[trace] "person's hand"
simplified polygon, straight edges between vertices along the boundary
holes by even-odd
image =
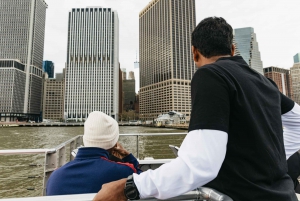
[[[122,159],[130,154],[127,150],[124,149],[120,143],[117,143],[115,147],[112,148],[112,150],[111,154],[120,159]]]
[[[125,197],[124,190],[125,184],[127,180],[126,178],[124,179],[123,179],[112,182],[102,185],[102,189],[97,193],[93,200],[94,201],[127,201],[127,198]]]

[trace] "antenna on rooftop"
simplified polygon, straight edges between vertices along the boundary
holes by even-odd
[[[136,51],[136,63],[137,61],[137,49]]]

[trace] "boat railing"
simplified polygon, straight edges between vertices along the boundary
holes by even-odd
[[[53,171],[58,168],[62,166],[69,161],[73,160],[74,156],[70,153],[74,150],[83,145],[82,135],[79,135],[51,149],[29,149],[7,150],[0,150],[0,155],[11,155],[40,154],[44,154],[44,164],[32,164],[29,166],[42,166],[44,167],[42,179],[43,179],[42,195],[46,195],[46,186],[48,179]],[[233,201],[229,197],[211,189],[207,188],[199,188],[184,194],[171,199],[172,200],[195,200],[218,201]],[[148,159],[146,160],[139,160],[142,169],[146,170],[150,168],[154,169],[165,163],[169,162],[173,159]],[[120,134],[120,136],[131,136],[136,137],[137,146],[136,147],[136,155],[139,156],[139,138],[142,136],[163,136],[182,135],[186,135],[186,133],[144,133],[142,134]],[[82,194],[80,195],[52,196],[50,200],[74,200],[83,201],[92,200],[95,194]],[[14,198],[13,201],[40,201],[49,200],[49,197],[41,197]],[[148,198],[146,199],[140,199],[143,200],[158,200],[154,198]],[[41,178],[38,176],[30,176],[27,178]],[[3,200],[12,201],[12,199],[0,199]]]
[[[42,193],[39,195],[46,195],[46,185],[51,174],[54,170],[62,166],[66,163],[74,159],[74,157],[71,153],[73,150],[78,148],[83,145],[82,135],[79,135],[59,145],[54,148],[48,149],[27,149],[5,150],[0,150],[0,156],[7,155],[39,155],[44,154],[44,160],[42,164],[37,164],[35,163],[27,165],[22,164],[22,165],[11,166],[3,167],[1,168],[19,168],[22,166],[39,167],[43,167],[43,175],[36,175],[26,176],[27,179],[38,179],[42,178],[43,182],[42,187],[37,188],[31,187],[27,188],[27,190],[41,190]],[[136,144],[135,151],[134,155],[136,155],[138,159],[140,152],[139,149],[139,141],[140,137],[145,136],[163,136],[182,135],[186,135],[186,133],[138,133],[136,134],[120,134],[120,136],[132,136],[136,138]],[[140,164],[144,170],[151,168],[157,168],[162,164],[170,161],[172,159],[160,159],[158,160],[139,160]],[[13,179],[23,179],[26,177],[17,177]],[[5,178],[0,178],[0,180],[5,180]]]
[[[165,200],[182,200],[189,201],[187,200],[200,201],[233,201],[231,198],[219,192],[209,188],[201,187],[187,193]],[[62,200],[67,201],[92,201],[94,197],[97,194],[93,193],[95,194],[79,194],[73,195],[55,196],[51,196],[51,199],[49,196],[39,197],[21,198],[10,200],[12,199],[4,199],[0,201],[50,201],[48,200],[54,201],[58,201]],[[145,200],[150,201],[156,201],[159,199],[153,198],[148,198],[144,199],[140,199],[141,201]]]

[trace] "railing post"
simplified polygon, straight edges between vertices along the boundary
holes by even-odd
[[[78,136],[76,139],[76,148],[77,148],[81,145],[83,145],[83,136]]]
[[[42,195],[45,196],[46,194],[46,188],[48,180],[52,172],[56,169],[57,165],[57,153],[55,152],[46,152],[45,155],[44,165],[44,169],[43,186],[43,191]]]
[[[137,134],[137,159],[139,159],[139,134]]]
[[[73,157],[72,152],[75,148],[76,150],[76,143],[75,145],[76,140],[74,140],[70,142],[70,151],[69,155],[70,153],[69,161],[75,160],[74,159],[74,155]]]
[[[79,145],[83,145],[83,140],[82,136],[77,136],[77,138],[70,142],[70,154],[69,152],[70,156],[70,161],[74,160],[74,156],[71,154],[73,150],[79,147],[81,146]]]
[[[66,163],[66,148],[67,147],[63,146],[57,150],[57,165],[59,165],[55,168],[58,168],[62,166]]]

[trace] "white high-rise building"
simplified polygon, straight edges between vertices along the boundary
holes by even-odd
[[[0,0],[0,86],[0,113],[1,121],[15,121],[16,119],[23,120],[29,119],[34,120],[39,120],[41,104],[42,82],[42,68],[44,45],[45,22],[47,5],[44,0]]]
[[[80,121],[85,120],[90,112],[95,111],[101,111],[111,116],[116,119],[118,118],[119,68],[119,22],[117,12],[109,8],[90,7],[88,8],[74,8],[69,13],[68,45],[66,71],[65,106],[64,117],[69,120]]]

